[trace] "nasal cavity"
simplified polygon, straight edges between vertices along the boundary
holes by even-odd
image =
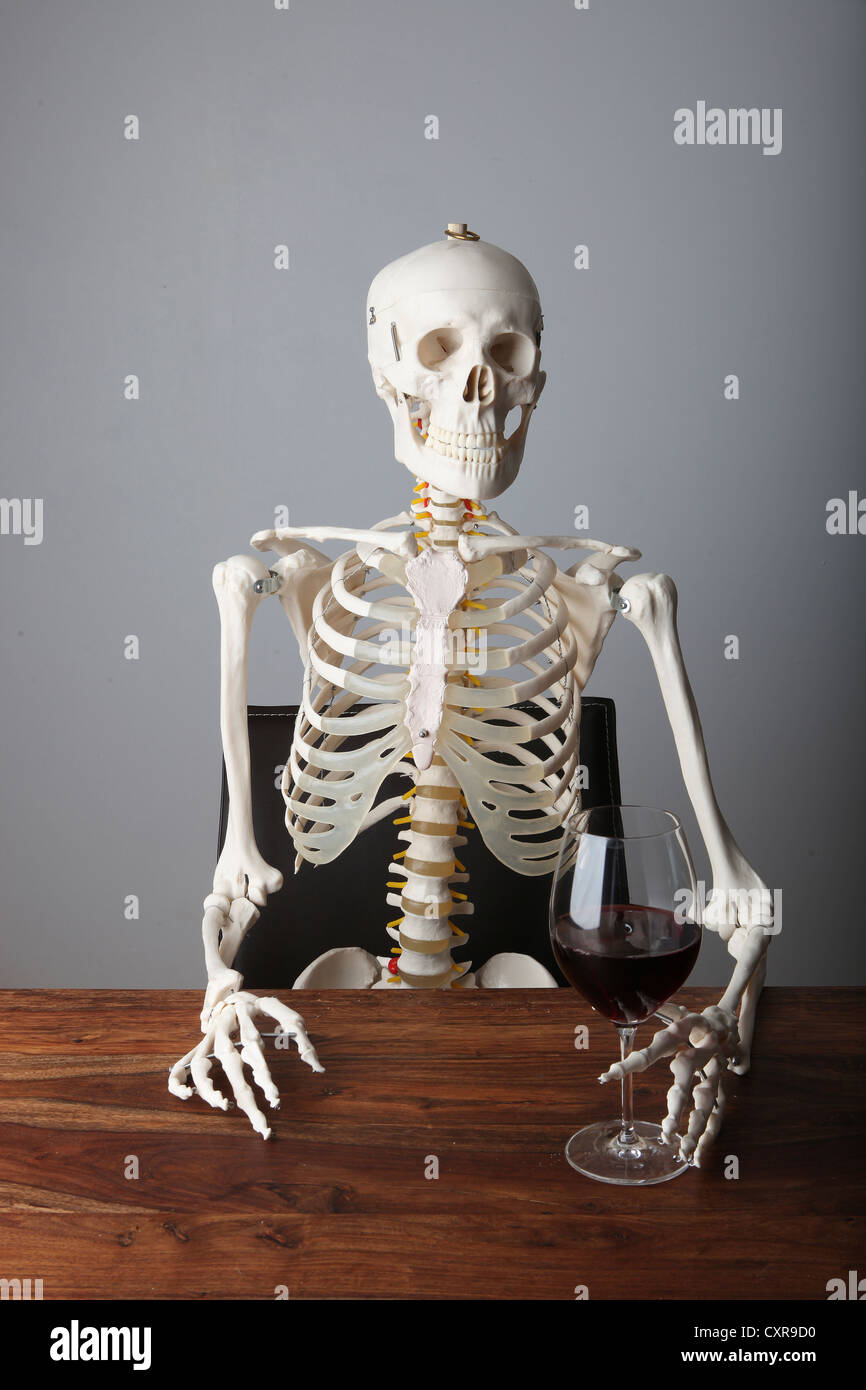
[[[493,399],[495,387],[493,373],[487,365],[475,365],[470,371],[463,392],[463,399],[468,402],[486,403]]]

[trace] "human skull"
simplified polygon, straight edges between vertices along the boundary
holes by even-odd
[[[450,224],[446,240],[425,246],[387,265],[374,279],[367,298],[368,354],[376,390],[388,406],[394,424],[395,456],[414,475],[453,496],[487,499],[499,496],[515,479],[522,460],[529,421],[546,379],[540,368],[541,307],[536,285],[522,263],[499,247],[466,236],[465,224]],[[506,417],[517,406],[522,413],[511,434],[506,438]]]

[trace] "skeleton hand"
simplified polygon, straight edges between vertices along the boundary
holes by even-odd
[[[738,1050],[739,1036],[736,1016],[726,1008],[714,1004],[700,1013],[689,1012],[680,1006],[667,1003],[664,1012],[675,1016],[674,1021],[655,1035],[648,1047],[631,1053],[624,1062],[617,1062],[599,1078],[602,1083],[644,1070],[657,1060],[670,1056],[674,1083],[667,1095],[668,1109],[662,1124],[663,1139],[674,1144],[691,1096],[693,1104],[687,1129],[680,1140],[679,1149],[682,1157],[700,1166],[721,1124],[725,1106],[725,1072]]]
[[[254,1019],[260,1014],[274,1018],[285,1033],[295,1037],[300,1054],[315,1071],[324,1070],[307,1035],[302,1017],[273,997],[261,998],[242,990],[243,978],[232,966],[245,935],[260,916],[258,909],[245,897],[228,898],[215,893],[205,898],[202,930],[208,974],[208,984],[201,1015],[202,1040],[171,1068],[168,1085],[173,1094],[186,1100],[196,1091],[211,1106],[226,1110],[230,1102],[210,1082],[211,1056],[219,1058],[237,1104],[247,1115],[255,1129],[267,1139],[271,1132],[244,1075],[244,1062],[251,1067],[254,1080],[264,1092],[272,1108],[279,1108],[279,1095],[272,1080]],[[235,1034],[241,1044],[239,1053],[235,1044]],[[185,1084],[190,1073],[194,1086]]]
[[[762,925],[739,925],[732,929],[727,948],[737,961],[729,986],[718,1003],[697,1014],[669,1002],[663,1008],[675,1021],[655,1035],[648,1047],[631,1053],[625,1062],[617,1062],[599,1078],[602,1083],[644,1070],[660,1058],[670,1057],[674,1083],[667,1095],[668,1109],[661,1129],[666,1142],[673,1142],[681,1127],[691,1093],[693,1104],[687,1129],[680,1142],[680,1154],[700,1166],[720,1128],[726,1104],[726,1071],[748,1072],[757,1000],[763,985],[769,936]],[[740,1005],[739,1020],[733,1011]]]
[[[204,1038],[172,1067],[169,1077],[169,1091],[183,1099],[189,1099],[196,1091],[209,1105],[226,1111],[229,1107],[229,1100],[215,1089],[210,1077],[212,1055],[220,1061],[237,1105],[248,1117],[254,1129],[267,1140],[272,1132],[257,1102],[256,1095],[244,1076],[244,1063],[250,1066],[254,1080],[264,1093],[272,1109],[279,1109],[280,1097],[270,1073],[255,1020],[257,1016],[271,1016],[285,1033],[294,1037],[301,1057],[317,1072],[325,1071],[306,1032],[302,1017],[274,997],[259,998],[248,991],[233,992],[214,1006],[203,1026]],[[191,1075],[193,1086],[186,1084],[187,1075]]]

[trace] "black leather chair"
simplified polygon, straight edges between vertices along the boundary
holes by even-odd
[[[279,786],[282,767],[288,758],[298,706],[249,706],[248,713],[254,829],[258,845],[267,862],[280,869],[285,879],[283,890],[271,897],[241,946],[235,963],[249,988],[289,988],[303,969],[322,952],[335,947],[361,946],[374,955],[389,955],[391,943],[384,925],[398,913],[385,903],[387,868],[395,850],[401,847],[391,816],[363,832],[332,864],[314,867],[306,863],[294,874],[295,852],[284,821],[285,809]],[[540,961],[559,979],[549,944],[547,919],[551,876],[526,877],[511,871],[490,854],[477,832],[467,831],[468,843],[458,852],[470,875],[468,894],[476,908],[473,916],[460,919],[471,939],[456,958],[471,959],[476,969],[497,952],[525,952]],[[588,785],[581,795],[584,807],[620,802],[614,702],[604,697],[582,698],[580,761],[588,769]],[[223,768],[219,837],[221,850],[227,824],[228,792]],[[404,775],[386,781],[387,795],[401,794],[409,786]]]

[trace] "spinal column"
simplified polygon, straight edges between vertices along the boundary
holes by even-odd
[[[394,857],[389,870],[405,875],[405,882],[390,881],[388,887],[402,891],[388,893],[386,902],[399,908],[402,915],[388,925],[389,935],[398,943],[388,977],[389,982],[411,988],[445,988],[453,984],[470,982],[469,962],[455,963],[450,955],[452,947],[465,944],[469,937],[451,918],[471,913],[474,907],[456,886],[468,883],[468,875],[455,855],[455,848],[466,843],[459,829],[468,828],[464,803],[456,779],[440,757],[434,754],[431,767],[417,774],[408,816],[394,823],[409,825],[397,835],[407,846]]]

